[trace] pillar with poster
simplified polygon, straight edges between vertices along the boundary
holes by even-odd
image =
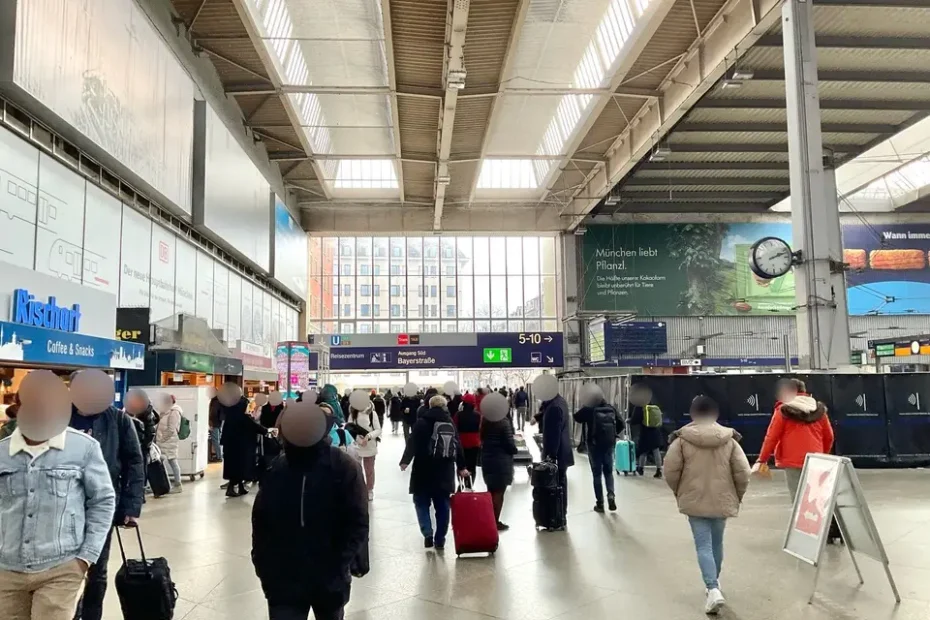
[[[307,342],[293,341],[287,341],[277,343],[275,361],[277,369],[279,389],[285,399],[295,399],[304,391],[311,387],[310,382],[310,347]]]
[[[900,596],[890,570],[888,557],[867,504],[854,467],[850,458],[812,453],[807,455],[784,543],[783,550],[794,557],[814,566],[816,570],[809,602],[813,600],[817,587],[821,564],[820,560],[826,543],[831,522],[835,517],[861,584],[865,583],[856,558],[857,552],[882,563],[896,601],[900,602]]]

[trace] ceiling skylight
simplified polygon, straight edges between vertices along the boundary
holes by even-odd
[[[485,159],[482,164],[477,186],[478,189],[537,189],[539,185],[539,180],[535,166],[536,161],[528,159]]]
[[[319,162],[330,189],[398,189],[396,162],[388,158],[396,155],[391,101],[387,95],[339,93],[339,89],[386,87],[389,83],[380,0],[246,0],[265,47],[272,57],[281,83],[292,91],[287,96],[296,111],[313,155],[332,156]],[[311,92],[320,89],[333,88],[335,93]]]

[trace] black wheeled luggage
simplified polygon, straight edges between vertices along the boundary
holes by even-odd
[[[157,498],[165,495],[169,493],[171,489],[171,485],[164,460],[160,459],[149,462],[147,466],[147,478],[152,490],[153,496]]]
[[[139,528],[135,526],[142,560],[127,559],[119,529],[115,528],[123,564],[116,575],[115,584],[124,618],[134,620],[172,620],[178,595],[174,584],[171,579],[170,569],[165,558],[146,558]]]
[[[539,488],[554,488],[559,486],[558,469],[556,464],[549,460],[534,463],[528,467],[531,484],[534,489]]]
[[[533,489],[533,514],[537,529],[556,530],[566,527],[565,517],[564,494],[562,487],[537,487]]]

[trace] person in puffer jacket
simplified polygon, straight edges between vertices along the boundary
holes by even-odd
[[[828,453],[832,450],[834,434],[825,406],[807,393],[806,385],[800,379],[786,378],[778,381],[776,388],[777,403],[764,440],[758,460],[753,467],[754,472],[758,471],[762,464],[767,462],[774,453],[776,466],[785,470],[788,489],[793,503],[796,495],[807,453]]]
[[[692,422],[672,434],[672,442],[664,459],[665,477],[668,485],[675,495],[680,512],[688,517],[697,553],[698,562],[706,590],[705,613],[716,614],[725,602],[718,583],[723,559],[723,536],[727,519],[737,516],[750,479],[750,468],[748,460],[738,442],[742,438],[735,430],[718,425],[719,409],[716,402],[705,396],[698,396],[692,402],[690,409]]]

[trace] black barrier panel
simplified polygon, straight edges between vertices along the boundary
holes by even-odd
[[[850,375],[840,374],[832,376],[833,390],[832,403],[829,407],[829,414],[835,430],[835,453],[851,458],[856,466],[873,466],[885,463],[889,457],[888,424],[884,391],[884,378],[880,375]]]
[[[913,374],[884,374],[884,395],[889,425],[889,441],[892,458],[904,463],[924,462],[930,459],[930,374],[917,373]]]
[[[748,456],[755,456],[759,454],[775,406],[775,382],[778,377],[773,375],[731,375],[725,377],[724,393],[726,398],[721,404],[725,412],[724,416],[731,426],[742,435],[741,445]]]
[[[695,381],[694,387],[686,394],[682,397],[687,401],[684,406],[689,409],[691,400],[698,395],[704,395],[714,400],[720,408],[720,415],[718,422],[725,426],[730,426],[730,422],[729,413],[726,376],[719,376],[700,375],[694,377]]]
[[[791,375],[792,377],[800,379],[805,383],[808,393],[817,400],[825,404],[829,412],[833,409],[833,401],[834,383],[833,378],[837,375],[825,374],[813,374],[811,375]]]

